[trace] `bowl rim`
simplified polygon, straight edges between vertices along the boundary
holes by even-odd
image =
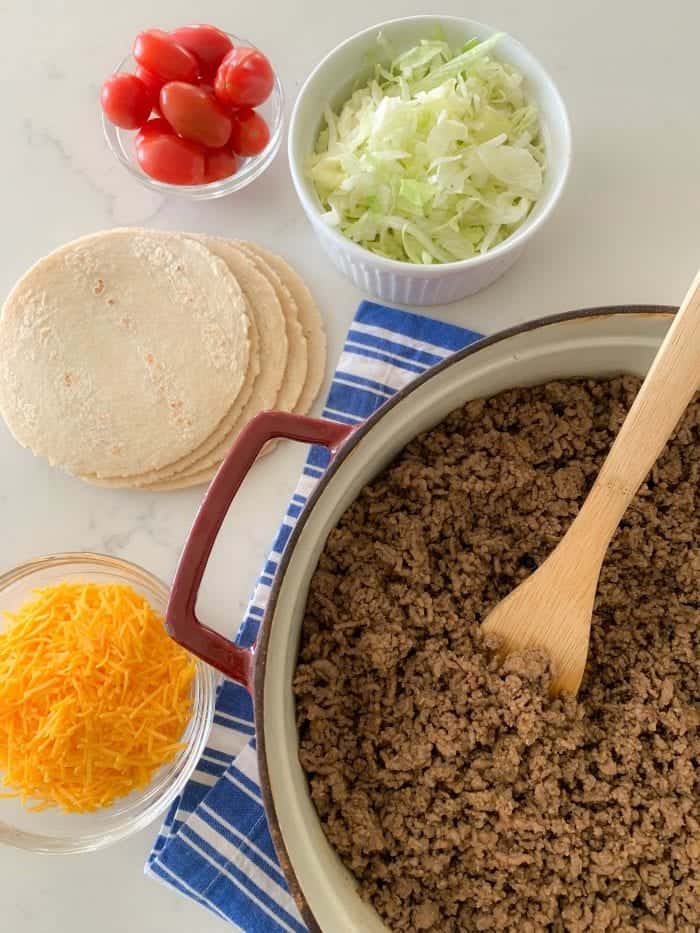
[[[543,330],[549,326],[564,325],[579,326],[590,320],[615,318],[632,321],[636,318],[672,319],[678,308],[673,305],[642,303],[628,303],[585,307],[536,318],[503,329],[472,343],[450,355],[412,380],[388,399],[356,428],[331,461],[311,492],[290,534],[279,562],[260,625],[254,660],[252,690],[256,738],[256,752],[263,803],[271,838],[284,876],[294,901],[311,933],[324,933],[314,913],[297,873],[294,860],[284,838],[278,813],[279,803],[272,789],[271,768],[268,762],[268,738],[265,727],[266,713],[266,683],[272,633],[279,600],[292,557],[312,510],[325,493],[331,481],[366,435],[376,427],[386,413],[397,406],[432,378],[486,349],[520,335]]]
[[[41,570],[57,566],[69,566],[73,564],[87,563],[107,569],[120,569],[125,572],[142,578],[156,589],[167,600],[169,591],[169,587],[158,577],[139,565],[125,559],[98,552],[84,551],[55,552],[30,559],[0,573],[0,593],[10,584]]]
[[[14,828],[0,819],[0,844],[43,854],[72,854],[95,851],[131,836],[162,816],[190,779],[205,748],[213,720],[217,678],[214,670],[195,656],[196,670],[193,692],[193,712],[188,726],[192,731],[185,749],[168,765],[170,780],[163,775],[158,783],[153,782],[141,792],[137,801],[122,814],[116,824],[101,831],[59,835],[51,835]],[[123,575],[152,589],[166,605],[170,589],[160,578],[133,562],[107,554],[87,552],[58,552],[30,559],[0,574],[0,595],[10,586],[43,570],[61,567],[69,568],[82,566]],[[133,810],[145,801],[149,801],[144,808]]]
[[[264,150],[255,156],[247,157],[241,170],[223,179],[198,185],[178,185],[151,178],[134,162],[125,155],[119,142],[121,132],[137,133],[138,130],[124,130],[111,123],[100,108],[100,116],[104,139],[108,148],[118,161],[128,170],[130,174],[151,190],[164,195],[170,194],[194,200],[204,200],[218,198],[244,189],[266,171],[279,151],[284,136],[285,118],[285,94],[279,75],[274,65],[270,62],[274,78],[273,90],[267,100],[276,99],[277,117],[274,126],[270,126],[270,139]],[[221,30],[230,38],[235,46],[243,46],[263,51],[246,37],[238,36],[225,30]],[[120,61],[110,74],[133,70],[128,67],[133,60],[133,55],[130,50]]]
[[[303,167],[299,165],[294,149],[299,114],[305,95],[322,70],[343,50],[349,46],[392,26],[413,22],[464,24],[492,34],[501,31],[481,21],[459,16],[434,14],[420,14],[390,19],[358,31],[331,49],[317,64],[307,76],[297,96],[289,122],[288,139],[288,162],[295,190],[305,212],[311,221],[324,224],[324,232],[333,243],[354,258],[359,263],[370,264],[388,272],[411,272],[430,279],[444,271],[463,270],[477,268],[522,246],[547,220],[560,198],[569,176],[572,157],[572,137],[570,120],[565,104],[557,86],[549,72],[535,55],[522,43],[509,33],[505,33],[509,41],[516,46],[532,66],[532,71],[538,71],[548,88],[561,114],[561,128],[563,143],[562,165],[560,177],[550,191],[537,202],[540,207],[536,214],[530,213],[519,227],[498,245],[481,254],[462,260],[424,265],[384,257],[365,248],[346,237],[335,228],[325,224],[318,206],[308,192]]]

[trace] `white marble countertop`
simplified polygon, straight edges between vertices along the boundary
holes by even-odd
[[[651,15],[631,0],[558,3],[553,0],[473,0],[467,11],[459,0],[442,0],[441,11],[491,22],[520,38],[550,69],[568,105],[573,127],[574,159],[569,185],[557,212],[516,267],[488,291],[434,314],[488,334],[523,320],[579,307],[616,303],[678,303],[700,260],[700,129],[697,117],[697,35],[700,28],[700,6],[692,0],[676,0]],[[284,150],[264,177],[238,196],[207,203],[160,199],[131,178],[104,147],[97,105],[98,87],[141,28],[208,21],[251,38],[268,53],[280,72],[290,106],[306,74],[325,52],[348,35],[379,20],[427,10],[421,0],[364,0],[331,6],[320,0],[270,0],[250,6],[221,0],[97,3],[86,0],[0,0],[5,40],[0,68],[3,114],[3,144],[0,153],[3,220],[0,295],[42,254],[86,232],[126,224],[244,236],[284,253],[304,274],[326,315],[331,363],[336,359],[347,324],[361,296],[321,256],[293,193]],[[92,488],[53,469],[18,447],[0,424],[0,571],[46,552],[92,549],[130,559],[169,580],[203,490],[154,495]],[[141,875],[156,825],[129,840],[92,856],[41,857],[0,847],[0,887],[3,893],[2,928],[10,933],[93,933],[145,933],[189,929],[205,933],[225,930],[224,922]],[[203,617],[228,632],[236,626],[299,471],[305,451],[287,444],[258,466],[240,494],[218,542],[200,603]]]

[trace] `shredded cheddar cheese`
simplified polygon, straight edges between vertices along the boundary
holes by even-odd
[[[191,690],[195,669],[194,660],[166,634],[161,616],[132,588],[124,584],[64,583],[36,591],[36,598],[22,606],[17,613],[7,615],[10,625],[0,636],[0,780],[8,791],[0,795],[18,797],[28,809],[42,810],[55,805],[69,812],[85,812],[108,806],[118,798],[147,785],[157,770],[175,757],[191,714]]]

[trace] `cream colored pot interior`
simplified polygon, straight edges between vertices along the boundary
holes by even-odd
[[[414,435],[437,424],[452,410],[469,399],[488,396],[513,386],[540,383],[551,379],[589,376],[602,377],[624,372],[644,376],[670,322],[668,314],[643,312],[578,318],[542,325],[499,341],[446,368],[421,385],[381,418],[339,467],[313,509],[295,547],[282,582],[272,623],[264,685],[264,725],[267,766],[280,829],[296,876],[310,908],[325,933],[387,933],[377,914],[356,895],[353,881],[325,839],[307,790],[306,781],[298,761],[298,744],[291,685],[309,582],[328,534],[364,484],[374,477]]]

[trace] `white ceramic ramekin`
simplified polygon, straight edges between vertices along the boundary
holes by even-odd
[[[497,46],[496,55],[515,67],[525,76],[529,95],[536,101],[540,110],[547,156],[544,191],[528,218],[508,239],[483,255],[451,263],[423,266],[383,258],[352,242],[322,220],[322,209],[312,184],[306,176],[305,163],[321,127],[323,110],[326,105],[336,108],[347,99],[359,75],[367,72],[371,52],[375,52],[377,36],[380,31],[399,52],[434,34],[437,26],[452,45],[458,46],[474,36],[484,39],[496,32],[495,28],[467,19],[434,15],[422,15],[389,21],[368,28],[341,43],[316,66],[301,89],[292,114],[288,141],[290,170],[298,196],[322,247],[334,263],[359,289],[385,301],[413,305],[432,305],[450,303],[483,289],[503,274],[517,259],[527,242],[546,220],[560,196],[567,177],[571,154],[571,134],[565,106],[553,81],[535,57],[510,36],[504,36]]]

